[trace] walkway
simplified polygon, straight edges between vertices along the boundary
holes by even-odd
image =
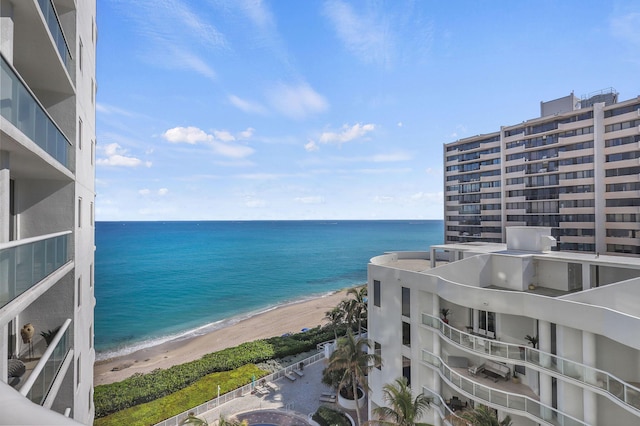
[[[324,359],[304,367],[304,377],[299,377],[293,382],[285,378],[281,378],[275,382],[269,384],[271,389],[268,394],[264,395],[257,393],[245,395],[223,404],[205,413],[197,416],[212,425],[217,421],[221,415],[228,418],[236,414],[248,411],[263,409],[268,410],[284,410],[293,411],[305,416],[314,413],[321,404],[345,411],[336,403],[329,403],[319,402],[323,392],[331,392],[332,390],[321,382],[322,371],[327,363]],[[363,422],[367,420],[366,405],[361,410]],[[346,411],[354,418],[357,422],[357,414],[353,411]]]

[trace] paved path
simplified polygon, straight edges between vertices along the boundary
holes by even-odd
[[[305,417],[314,413],[321,404],[325,404],[344,411],[337,403],[320,403],[320,398],[323,392],[331,392],[332,390],[321,382],[322,371],[325,367],[326,361],[324,359],[304,367],[304,377],[299,377],[293,382],[286,378],[282,378],[272,383],[272,389],[267,395],[253,394],[248,394],[223,404],[199,416],[211,425],[215,423],[222,414],[226,419],[241,412],[264,409],[273,410],[284,410],[293,411]],[[364,422],[366,419],[366,405],[360,410]],[[353,418],[357,423],[357,416],[355,411],[347,411]]]

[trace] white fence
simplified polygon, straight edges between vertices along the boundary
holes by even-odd
[[[191,412],[198,416],[216,408],[225,403],[250,393],[254,390],[255,382],[241,387],[220,396],[196,407],[187,410],[175,416],[156,424],[156,426],[178,426],[180,422],[188,416]],[[286,373],[291,373],[302,363],[306,366],[316,362],[324,358],[325,354],[323,351],[301,361],[297,362],[278,371],[263,377],[258,380],[265,380],[268,382],[272,382],[284,377]]]

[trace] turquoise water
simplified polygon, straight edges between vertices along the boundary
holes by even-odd
[[[295,302],[366,282],[366,267],[369,259],[386,251],[428,250],[429,246],[443,242],[443,222],[439,221],[252,221],[244,222],[96,222],[96,239],[95,294],[97,301],[95,313],[95,345],[99,359],[126,353],[181,336],[189,336],[218,328],[283,304]]]

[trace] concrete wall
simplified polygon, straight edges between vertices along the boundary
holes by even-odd
[[[538,286],[564,291],[568,291],[568,268],[567,263],[563,262],[546,261],[544,260],[538,259],[537,273],[538,279]]]

